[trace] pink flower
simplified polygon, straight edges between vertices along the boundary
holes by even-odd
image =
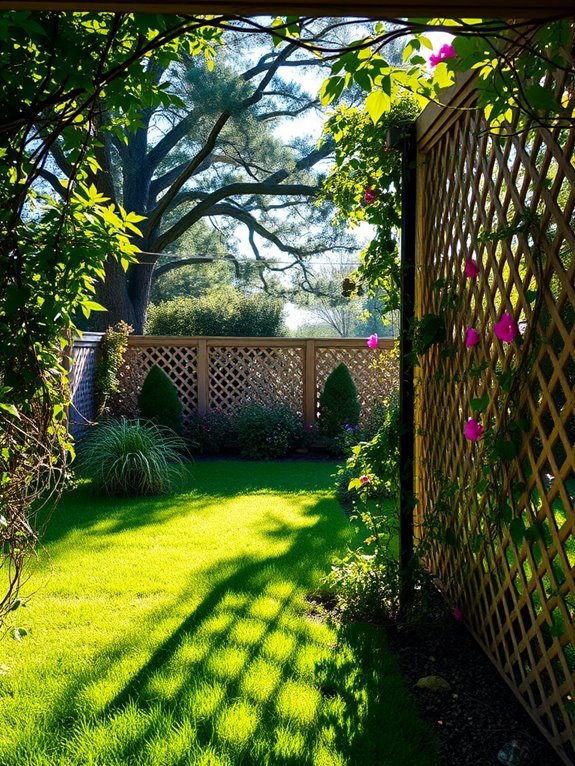
[[[468,326],[466,331],[466,335],[465,340],[466,346],[470,348],[478,344],[481,338],[480,333],[476,331],[472,326]]]
[[[438,54],[432,54],[429,59],[429,64],[433,67],[449,58],[453,58],[457,55],[455,50],[453,46],[449,44],[444,44],[439,50]]]
[[[470,258],[465,261],[465,276],[469,279],[473,280],[477,277],[479,273],[479,269],[477,263],[472,259]]]
[[[483,437],[484,431],[484,427],[474,418],[469,418],[465,426],[465,435],[468,440],[473,442],[477,441]]]
[[[378,190],[367,187],[364,192],[364,200],[367,204],[371,204],[376,200],[379,195],[379,191]]]
[[[463,619],[463,612],[461,608],[457,607],[453,609],[452,614],[453,618],[460,623]]]
[[[367,344],[368,348],[373,349],[377,349],[378,345],[378,335],[376,334],[372,334],[367,340]]]
[[[515,339],[519,331],[517,323],[509,313],[504,313],[500,321],[494,325],[494,331],[496,336],[503,342],[510,343]]]
[[[365,484],[369,483],[370,480],[369,476],[365,475],[361,475],[363,476],[359,477],[359,480],[361,484]]]

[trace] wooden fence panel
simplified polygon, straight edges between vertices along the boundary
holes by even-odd
[[[157,365],[166,373],[176,387],[182,404],[184,418],[188,417],[198,407],[198,349],[196,344],[183,343],[176,339],[168,346],[156,343],[145,336],[130,338],[130,340],[124,363],[119,372],[120,392],[111,398],[111,406],[115,416],[136,417],[138,413],[138,396],[145,378],[152,366]]]
[[[308,424],[314,423],[317,416],[319,394],[328,375],[341,362],[346,363],[355,382],[363,412],[367,415],[376,401],[382,399],[398,387],[398,365],[391,340],[379,340],[379,354],[367,348],[365,339],[318,339],[131,336],[124,364],[119,373],[121,392],[111,400],[114,415],[132,417],[138,414],[137,398],[147,372],[155,364],[161,367],[175,384],[183,405],[184,417],[188,418],[196,411],[200,413],[217,409],[231,412],[250,402],[286,404]]]
[[[70,390],[71,404],[68,415],[68,425],[70,433],[77,442],[83,438],[87,428],[95,418],[96,396],[94,384],[94,378],[98,356],[99,343],[102,337],[102,333],[84,333],[81,338],[75,338],[72,348],[72,361],[70,379]]]
[[[417,439],[418,533],[424,535],[441,507],[447,541],[433,543],[429,563],[452,602],[462,607],[468,627],[566,763],[575,763],[575,219],[574,129],[538,128],[505,137],[490,136],[475,111],[451,112],[439,128],[428,112],[420,126],[418,168],[420,189],[417,293],[418,315],[440,312],[440,295],[447,289],[461,300],[455,309],[446,311],[449,353],[436,346],[424,356],[418,375]],[[504,372],[521,365],[524,350],[516,344],[503,345],[492,329],[505,311],[515,317],[524,335],[534,324],[539,327],[524,386],[518,394],[517,410],[528,417],[529,426],[516,459],[506,469],[507,487],[523,483],[521,496],[508,498],[513,516],[538,532],[540,539],[515,543],[506,524],[500,530],[486,523],[486,497],[470,491],[481,477],[481,443],[469,443],[463,434],[472,399],[487,395],[490,403],[481,417],[487,428],[496,428],[502,413],[498,406],[506,397]],[[473,326],[483,338],[477,347],[466,348],[464,341],[467,326]],[[473,92],[467,81],[459,92],[460,106],[473,106]],[[465,279],[464,266],[469,257],[480,266],[477,280]],[[512,229],[505,237],[489,236],[506,226]],[[512,225],[522,220],[530,221],[522,232]],[[549,81],[546,87],[562,87],[562,82]]]

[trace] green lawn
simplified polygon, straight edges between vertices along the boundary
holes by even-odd
[[[307,615],[304,595],[319,585],[334,553],[341,552],[351,539],[350,526],[330,492],[332,465],[316,463],[201,462],[192,466],[179,494],[166,498],[122,500],[96,499],[86,484],[65,497],[50,527],[44,556],[28,587],[37,591],[18,620],[32,632],[22,643],[6,637],[0,645],[0,766],[152,766],[264,764],[284,765],[433,766],[439,762],[434,736],[417,716],[382,633],[364,625],[340,631]]]

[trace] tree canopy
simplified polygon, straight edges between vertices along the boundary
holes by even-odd
[[[222,35],[224,44],[214,59],[195,56],[183,46],[176,61],[155,54],[146,59],[145,74],[161,90],[162,98],[152,102],[143,93],[132,123],[122,124],[122,108],[105,96],[97,100],[94,128],[98,168],[93,180],[97,190],[118,205],[143,217],[140,225],[141,235],[134,240],[142,252],[125,271],[112,256],[106,264],[106,281],[98,287],[98,301],[108,310],[101,323],[127,320],[137,332],[142,332],[152,286],[158,278],[182,266],[198,265],[222,256],[239,265],[246,250],[262,267],[257,270],[262,288],[270,289],[266,273],[299,266],[305,279],[305,263],[308,256],[351,245],[330,222],[329,202],[320,209],[313,203],[323,180],[315,169],[333,150],[333,141],[325,140],[320,147],[305,136],[288,142],[276,134],[279,122],[322,108],[316,95],[311,95],[283,73],[322,65],[292,44],[275,49],[268,36],[251,38],[249,50],[239,32]],[[41,174],[60,195],[64,193],[62,182],[73,168],[72,151],[61,139],[51,144],[52,167],[43,167]],[[205,240],[216,231],[221,232],[219,252],[213,253]],[[316,24],[319,38],[330,23]]]

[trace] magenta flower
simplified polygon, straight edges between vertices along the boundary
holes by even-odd
[[[477,277],[479,273],[479,269],[477,263],[472,259],[470,258],[465,261],[465,275],[468,279],[473,280]]]
[[[429,59],[429,64],[433,67],[449,58],[453,58],[457,55],[455,50],[453,46],[449,44],[444,44],[439,50],[438,54],[432,54]]]
[[[359,477],[359,480],[361,484],[365,484],[369,483],[370,479],[368,475],[361,475],[363,476]]]
[[[476,331],[472,326],[468,326],[466,330],[466,335],[465,340],[466,346],[470,348],[478,344],[481,338],[480,333]]]
[[[376,334],[372,334],[367,340],[367,344],[368,348],[373,349],[377,349],[378,345],[378,335]]]
[[[372,204],[376,200],[379,195],[378,190],[367,187],[364,192],[364,201],[368,204]]]
[[[518,324],[509,313],[504,313],[500,321],[494,325],[494,331],[496,336],[502,341],[508,343],[512,343],[519,331]]]
[[[463,619],[463,612],[461,608],[457,607],[453,609],[452,614],[453,618],[460,623]]]
[[[477,441],[483,437],[484,431],[484,427],[474,418],[469,418],[465,426],[465,435],[468,440],[473,442]]]

